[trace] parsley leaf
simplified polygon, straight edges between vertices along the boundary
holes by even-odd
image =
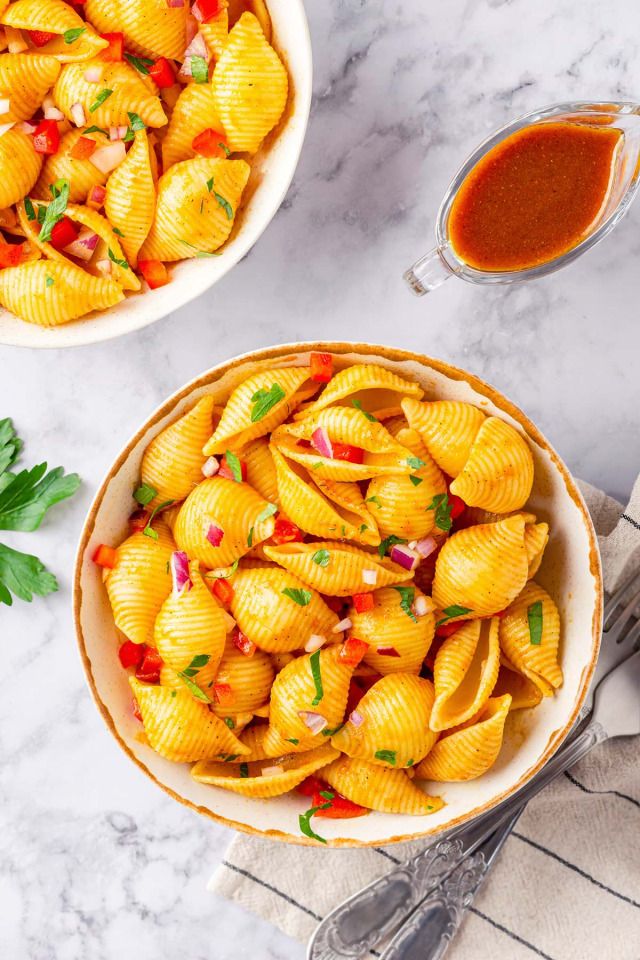
[[[68,30],[63,33],[63,36],[65,44],[70,44],[76,41],[82,34],[86,32],[86,27],[79,27],[77,28],[73,28]]]
[[[409,479],[414,486],[417,486],[423,482],[423,478],[419,477],[416,475],[410,475]]]
[[[28,532],[37,530],[50,507],[74,494],[80,485],[80,478],[76,473],[65,476],[62,466],[47,473],[47,463],[43,462],[29,470],[25,469],[15,475],[5,474],[10,478],[8,482],[2,479],[2,488],[0,492],[0,529]]]
[[[109,259],[114,263],[119,266],[123,269],[129,270],[130,269],[129,265],[127,261],[123,259],[119,259],[111,248],[109,246],[108,253]]]
[[[239,767],[240,777],[243,778],[249,778],[249,768],[247,762],[242,762]]]
[[[225,717],[224,720],[225,723],[231,731],[235,729],[235,724],[234,720],[230,717]]]
[[[227,145],[227,144],[221,141],[217,145],[222,149],[225,154],[226,158],[229,158],[231,155],[231,151]]]
[[[298,738],[285,738],[287,742],[289,742],[293,744],[294,745],[299,745],[299,741],[300,742]]]
[[[249,531],[248,537],[247,540],[247,545],[250,549],[252,547],[253,543],[254,527],[252,526]]]
[[[303,814],[299,814],[299,825],[300,829],[303,834],[324,844],[328,841],[315,833],[310,824],[311,817],[320,810],[328,809],[332,803],[332,799],[324,804],[312,807]]]
[[[199,700],[208,704],[212,702],[210,698],[206,695],[192,678],[196,676],[200,669],[207,665],[210,659],[210,655],[206,654],[198,654],[193,657],[189,665],[181,671],[177,672],[177,675],[194,697]]]
[[[112,94],[113,90],[105,88],[97,95],[96,99],[93,104],[89,108],[89,112],[92,113],[96,111]]]
[[[425,466],[426,466],[425,462],[414,456],[406,458],[406,462],[409,467],[414,470],[418,470]]]
[[[235,482],[242,483],[242,469],[240,461],[237,455],[231,451],[227,450],[224,454],[227,465],[231,471]]]
[[[158,491],[152,486],[147,484],[143,484],[135,490],[132,497],[142,506],[146,506],[158,495]]]
[[[256,523],[259,523],[265,521],[276,513],[278,508],[276,504],[268,503],[264,509],[260,513],[256,519]]]
[[[154,59],[140,58],[128,53],[124,54],[126,60],[139,72],[144,75],[149,75],[150,70],[149,69],[154,63]]]
[[[268,391],[263,388],[254,393],[251,399],[253,405],[250,417],[252,423],[260,422],[271,410],[276,405],[286,396],[285,392],[281,386],[277,383],[273,383]]]
[[[443,609],[442,612],[445,616],[443,618],[436,622],[436,627],[441,625],[450,620],[456,617],[465,615],[472,612],[472,608],[468,608],[458,605],[452,605]]]
[[[46,208],[40,206],[40,210],[45,210],[43,216],[41,230],[39,234],[39,240],[43,242],[48,242],[51,238],[53,228],[64,215],[69,200],[70,184],[68,180],[60,179],[54,182],[50,187],[53,199]]]
[[[339,725],[332,729],[326,728],[321,731],[323,736],[330,737],[337,734],[344,726],[344,723],[340,723]]]
[[[137,113],[133,112],[129,112],[127,113],[130,123],[131,129],[134,131],[145,130],[145,124],[141,118]]]
[[[391,534],[390,536],[382,540],[377,549],[380,557],[384,557],[387,552],[396,544],[406,544],[407,540]]]
[[[366,419],[371,422],[378,422],[377,418],[367,411],[363,409],[361,401],[357,399],[352,399],[352,405],[361,412]]]
[[[431,510],[435,511],[435,524],[437,528],[446,532],[450,530],[452,525],[451,512],[451,507],[447,493],[443,493],[434,496],[430,504],[425,508],[425,512]]]
[[[10,418],[0,420],[0,476],[15,462],[18,457],[22,448],[22,441],[18,438]]]
[[[317,706],[323,698],[324,694],[323,686],[320,663],[320,649],[311,654],[310,657],[310,663],[312,675],[314,681],[316,694],[312,702],[312,706]]]
[[[53,278],[54,277],[48,276],[46,278],[46,287],[48,288],[52,286],[55,282]]]
[[[396,764],[396,751],[390,750],[378,750],[374,755],[376,759],[377,759],[395,766]]]
[[[218,252],[211,253],[206,251],[201,250],[197,247],[186,240],[181,240],[181,242],[196,252],[195,254],[196,258],[208,258],[222,255]]]
[[[29,197],[25,197],[23,201],[28,220],[31,221],[36,221],[36,214],[31,200]]]
[[[102,133],[105,137],[109,138],[109,133],[106,129],[95,126],[91,126],[85,130],[83,135],[87,135],[91,133]]]
[[[45,596],[58,590],[58,586],[55,576],[48,571],[37,557],[22,553],[0,544],[0,602],[10,606],[13,602],[11,594],[26,602],[31,602],[34,595]]]
[[[330,561],[330,554],[328,550],[324,549],[318,549],[312,556],[312,561],[318,565],[323,568],[327,567]]]
[[[208,193],[209,192],[211,192],[213,188],[214,183],[214,179],[212,176],[206,183]]]
[[[541,645],[543,624],[543,608],[542,601],[536,601],[528,607],[527,612],[528,623],[530,638],[531,645]]]
[[[233,220],[234,212],[232,207],[228,200],[218,193],[214,191],[213,194],[216,200],[225,212],[227,216],[228,220]]]
[[[168,500],[161,503],[153,509],[153,510],[147,524],[142,531],[142,534],[154,540],[158,540],[158,533],[153,529],[151,525],[157,514],[162,510],[172,505],[175,501],[173,500]]]
[[[311,592],[305,589],[293,588],[287,587],[281,591],[283,595],[287,596],[297,604],[301,606],[307,606],[311,601],[312,596]]]
[[[202,56],[191,56],[190,59],[191,74],[196,83],[201,84],[207,83],[209,79],[209,70],[207,62]]]
[[[125,238],[125,236],[120,229],[116,227],[112,227],[113,231],[118,237]]]
[[[367,498],[365,502],[368,503],[375,503],[380,510],[382,508],[382,504],[378,496],[372,496]]]
[[[395,586],[392,588],[399,593],[401,598],[400,604],[401,608],[413,622],[418,623],[417,618],[411,608],[415,598],[415,588],[403,586]]]

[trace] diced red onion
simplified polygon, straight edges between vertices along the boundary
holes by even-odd
[[[406,546],[402,545],[393,545],[390,555],[391,560],[407,570],[413,570],[417,564],[418,558],[415,553]]]
[[[95,150],[89,158],[89,161],[98,169],[105,174],[109,173],[119,165],[126,158],[126,147],[121,140],[106,145]]]
[[[168,8],[180,8],[184,7],[184,0],[166,0]]]
[[[217,473],[219,469],[219,462],[215,457],[211,456],[206,460],[201,469],[204,477],[209,478],[213,477]]]
[[[427,557],[436,550],[438,545],[436,541],[431,535],[420,540],[416,543],[415,548],[423,559]]]
[[[191,590],[192,584],[189,573],[189,566],[187,554],[182,551],[174,551],[171,556],[170,564],[173,583],[173,592],[180,596],[185,590]]]
[[[325,636],[321,635],[312,634],[306,644],[304,648],[306,653],[313,653],[318,649],[323,646],[327,639]]]
[[[364,721],[364,717],[356,709],[349,715],[349,721],[356,727],[360,727]]]
[[[261,772],[261,776],[275,776],[284,773],[284,766],[276,764],[268,766],[262,768]]]
[[[332,628],[332,633],[339,633],[345,631],[349,629],[353,626],[351,618],[345,618]]]
[[[83,127],[86,123],[86,117],[83,105],[77,101],[71,106],[70,111],[73,121],[77,127]]]
[[[31,123],[27,121],[22,121],[17,124],[17,129],[18,129],[28,135],[32,135],[36,129],[36,125]]]
[[[89,229],[83,229],[75,240],[64,248],[64,252],[85,261],[89,261],[92,257],[97,245],[99,239],[98,235]]]
[[[400,657],[401,655],[394,646],[383,646],[377,648],[377,653],[382,656]]]
[[[314,735],[320,732],[328,726],[328,721],[321,715],[315,712],[309,711],[298,711],[298,714],[305,724]]]
[[[433,611],[436,608],[431,599],[422,595],[418,595],[414,601],[411,608],[414,614],[418,617],[424,616]]]
[[[100,185],[92,186],[87,199],[87,204],[97,209],[103,205],[106,197],[106,188]]]
[[[363,582],[369,585],[375,585],[377,582],[378,572],[374,569],[364,569],[362,572],[362,578]]]
[[[64,114],[56,106],[52,98],[48,97],[43,102],[43,112],[45,119],[59,121],[64,120]]]
[[[209,54],[205,39],[201,33],[197,32],[185,50],[184,57],[198,56],[208,60]]]
[[[331,459],[333,459],[333,448],[326,429],[323,427],[318,427],[313,433],[311,439],[312,444],[321,456]]]
[[[96,268],[102,275],[106,277],[110,277],[112,273],[112,262],[109,260],[100,260],[95,263]]]
[[[87,82],[92,83],[98,83],[101,81],[103,73],[103,68],[100,66],[89,66],[84,72],[84,78]]]
[[[5,115],[10,112],[11,106],[9,98],[0,98],[0,115]]]
[[[0,125],[0,137],[1,137],[11,129],[12,129],[15,124],[15,121],[10,123]]]
[[[127,125],[120,125],[116,126],[111,126],[109,129],[109,137],[111,141],[116,141],[123,140],[127,133],[128,128]]]
[[[224,537],[224,531],[215,524],[211,523],[206,535],[207,540],[213,547],[219,547]]]

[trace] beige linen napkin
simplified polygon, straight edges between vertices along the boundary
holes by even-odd
[[[476,899],[448,956],[453,960],[530,960],[535,956],[552,960],[640,960],[640,739],[632,738],[603,744],[531,802],[502,851],[490,877]],[[421,842],[358,850],[327,850],[286,845],[240,835],[231,844],[225,860],[210,880],[209,889],[244,906],[299,940],[306,941],[320,920],[346,897],[426,846]],[[627,509],[588,484],[580,484],[599,536],[606,592],[610,592],[640,564],[640,477]]]

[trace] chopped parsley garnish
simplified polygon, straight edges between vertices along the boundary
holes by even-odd
[[[543,624],[543,608],[542,601],[538,600],[529,606],[527,610],[527,614],[530,639],[531,645],[541,645]]]
[[[54,285],[54,281],[53,277],[47,275],[46,280],[46,287],[48,288]]]
[[[330,729],[326,728],[322,730],[322,735],[326,737],[330,737],[336,734],[344,727],[344,723],[340,723],[339,725],[334,728]]]
[[[319,566],[324,568],[327,567],[330,561],[330,554],[328,550],[324,549],[318,549],[312,556],[312,561]]]
[[[278,508],[276,504],[268,503],[264,509],[260,513],[256,519],[256,523],[264,522],[265,521],[276,513]]]
[[[384,557],[387,552],[395,545],[400,544],[406,544],[407,540],[391,534],[390,536],[382,540],[377,549],[380,557]]]
[[[97,95],[96,99],[93,104],[89,108],[89,112],[93,113],[113,94],[113,90],[105,88]]]
[[[324,694],[320,663],[320,649],[311,654],[310,657],[310,662],[311,670],[315,686],[316,693],[312,703],[313,706],[317,706],[323,698]]]
[[[134,131],[145,130],[145,124],[139,115],[133,112],[129,112],[127,113],[130,123],[131,129]]]
[[[198,654],[193,657],[189,665],[182,671],[176,673],[180,679],[187,687],[194,697],[206,703],[212,703],[210,699],[191,678],[195,677],[201,668],[207,665],[210,659],[210,655],[206,654]],[[226,721],[231,718],[226,718],[225,723]]]
[[[414,470],[418,470],[425,466],[425,462],[414,456],[406,458],[406,462],[409,467]]]
[[[439,626],[456,617],[465,615],[472,612],[472,609],[457,605],[452,605],[442,610],[444,617],[436,622],[436,627]]]
[[[207,83],[209,79],[209,71],[207,62],[202,56],[191,56],[190,58],[191,74],[196,83],[200,84]]]
[[[328,790],[322,790],[318,793],[323,799],[330,800],[330,801],[334,799],[335,795],[332,791]]]
[[[323,462],[322,461],[318,461],[311,465],[314,470],[319,468],[323,466]]]
[[[76,41],[82,34],[86,32],[86,27],[79,27],[77,28],[73,28],[68,30],[63,33],[63,36],[65,44],[70,44]]]
[[[154,540],[158,540],[158,533],[153,529],[151,525],[158,512],[172,505],[176,501],[172,500],[168,500],[161,503],[153,509],[153,510],[147,524],[142,531],[143,535],[147,536]]]
[[[231,754],[227,755],[222,754],[218,755],[223,762],[233,762],[239,759],[240,755],[235,754]]]
[[[410,475],[409,479],[414,486],[417,486],[423,482],[423,478],[419,477],[416,475]]]
[[[360,534],[364,533],[368,528],[368,527],[365,523],[361,524],[359,530]]]
[[[119,237],[124,238],[125,236],[120,229],[116,227],[112,227],[114,234],[115,234]]]
[[[133,131],[130,127],[128,127],[122,142],[131,142],[135,139],[135,135]]]
[[[374,753],[375,758],[379,760],[390,764],[396,766],[396,751],[390,750],[379,750]]]
[[[249,778],[249,768],[247,762],[242,762],[239,767],[240,777],[243,778]]]
[[[285,392],[281,386],[277,383],[273,383],[269,389],[262,388],[252,395],[251,400],[253,405],[250,416],[251,422],[256,423],[263,419],[272,409],[277,404],[286,396]]]
[[[150,485],[146,484],[143,484],[135,490],[132,497],[142,506],[146,506],[158,495],[158,491]]]
[[[225,154],[228,159],[231,155],[231,151],[228,147],[224,142],[220,141],[217,145],[222,149]]]
[[[91,126],[85,130],[83,135],[87,135],[91,133],[102,133],[105,137],[109,138],[109,133],[106,129],[95,126]]]
[[[230,717],[225,717],[224,720],[225,723],[231,731],[235,729],[235,724],[234,720]]]
[[[212,176],[206,183],[208,193],[209,192],[211,192],[213,188],[214,183],[214,179]]]
[[[36,215],[32,201],[29,197],[25,197],[24,201],[24,205],[28,220],[33,222],[36,218]]]
[[[297,604],[301,606],[306,606],[310,603],[312,596],[311,592],[305,589],[293,588],[288,587],[282,590],[282,594],[293,600]]]
[[[287,742],[289,742],[294,745],[299,745],[299,741],[300,742],[298,738],[285,738]]]
[[[225,212],[227,216],[228,220],[233,220],[234,212],[232,207],[228,200],[218,193],[214,191],[213,194],[216,200],[220,206]]]
[[[332,799],[323,804],[312,807],[303,814],[299,814],[299,825],[300,829],[303,834],[324,844],[326,844],[327,841],[316,833],[313,830],[310,823],[311,817],[320,810],[328,809],[332,803]]]
[[[205,579],[229,579],[236,571],[240,562],[237,558],[230,567],[216,570],[209,570],[205,575]]]
[[[39,239],[42,243],[50,241],[53,228],[62,218],[66,210],[69,198],[70,188],[69,180],[60,179],[54,182],[50,187],[53,199],[46,208],[40,206],[38,217],[40,221],[40,210],[44,210],[41,221],[42,225],[39,235]]]
[[[363,409],[361,401],[357,399],[353,399],[352,404],[356,409],[360,411],[367,420],[371,422],[378,422],[376,417],[369,412]]]
[[[367,498],[365,502],[368,503],[375,503],[379,509],[382,508],[382,504],[380,500],[377,496],[372,496]]]
[[[253,543],[254,527],[252,526],[249,531],[248,537],[247,540],[247,545],[250,549],[252,547]]]
[[[125,58],[137,71],[146,76],[149,75],[150,68],[154,63],[154,59],[140,58],[128,53],[124,53]]]
[[[237,455],[228,449],[224,454],[226,463],[232,473],[234,481],[240,483],[242,482],[242,469],[240,461]]]
[[[129,265],[127,261],[123,259],[119,259],[111,248],[109,246],[108,253],[109,259],[114,263],[123,269],[129,270],[130,269]]]
[[[411,608],[415,598],[415,588],[404,586],[395,586],[393,587],[400,595],[401,599],[400,604],[401,608],[413,622],[418,623],[417,618]]]
[[[212,253],[200,249],[186,240],[181,240],[181,242],[196,252],[196,258],[208,258],[218,256],[221,254],[216,252]]]
[[[446,532],[450,530],[452,525],[451,512],[451,507],[447,493],[443,493],[434,496],[430,504],[425,508],[425,512],[431,510],[435,511],[435,524],[437,528]]]
[[[414,765],[415,761],[414,759],[409,759],[406,764],[407,767],[410,767]]]

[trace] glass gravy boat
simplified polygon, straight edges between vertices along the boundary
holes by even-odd
[[[631,101],[597,103],[577,101],[553,105],[527,114],[501,128],[486,139],[466,160],[451,182],[439,209],[436,226],[436,246],[412,265],[403,276],[415,294],[420,296],[436,288],[452,275],[469,282],[483,284],[512,283],[542,277],[565,266],[594,246],[610,232],[628,209],[640,184],[640,105]],[[451,209],[459,189],[466,177],[486,153],[507,137],[523,128],[548,121],[605,124],[621,131],[620,144],[613,161],[609,189],[603,206],[584,239],[561,255],[527,269],[494,272],[473,268],[458,256],[451,242],[448,226]]]

